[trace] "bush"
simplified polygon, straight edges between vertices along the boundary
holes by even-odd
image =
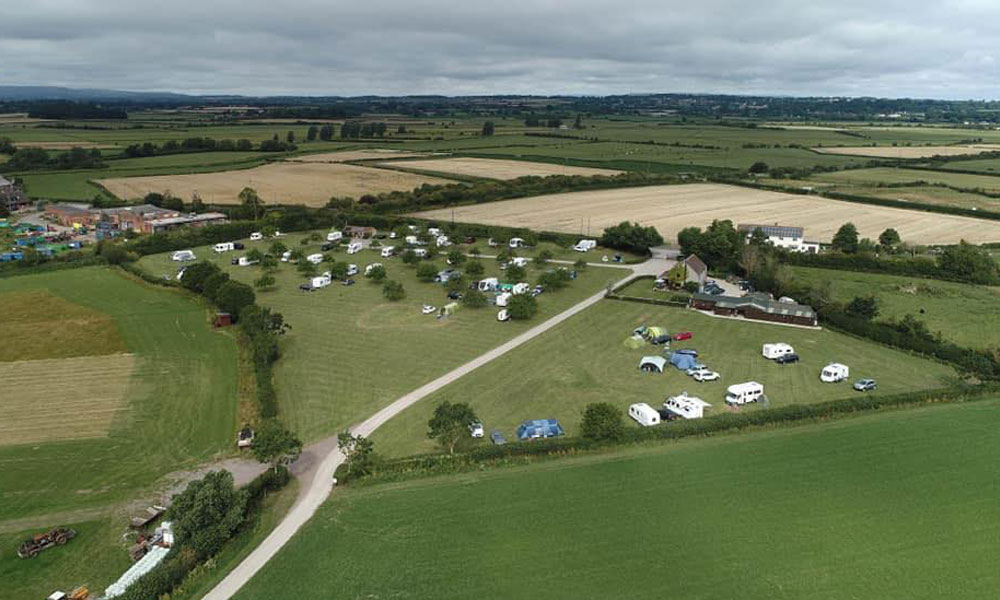
[[[622,439],[626,430],[622,411],[618,407],[606,402],[592,403],[586,406],[581,424],[581,434],[584,438],[596,441],[616,441]]]
[[[487,306],[488,300],[485,294],[477,289],[473,289],[464,293],[461,299],[462,305],[469,308],[481,308]]]
[[[536,298],[528,294],[516,294],[509,300],[507,310],[510,317],[516,320],[528,320],[532,318],[536,315],[538,308]]]
[[[384,266],[378,265],[368,270],[364,277],[375,283],[381,283],[385,280],[387,276],[387,272]]]
[[[465,271],[468,276],[474,279],[481,278],[485,271],[485,266],[478,260],[471,260],[466,264]]]
[[[221,310],[230,314],[238,318],[243,308],[254,304],[255,300],[255,294],[252,288],[248,285],[241,282],[229,280],[224,283],[219,287],[214,296],[216,303]]]
[[[419,280],[426,283],[433,282],[438,273],[438,269],[434,264],[428,263],[424,263],[417,266],[416,275]]]
[[[404,299],[406,294],[403,285],[397,281],[389,280],[384,283],[383,288],[383,294],[386,299],[395,302]]]
[[[202,294],[214,302],[216,298],[216,295],[221,286],[230,280],[229,274],[218,270],[206,278],[203,285]],[[182,280],[186,279],[187,274],[185,271],[185,275]]]
[[[618,225],[610,227],[605,229],[600,241],[602,246],[640,253],[646,253],[652,247],[661,245],[665,242],[654,226],[644,227],[637,223],[631,223],[624,221]]]

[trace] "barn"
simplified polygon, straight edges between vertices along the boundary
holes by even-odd
[[[743,297],[717,296],[700,293],[694,294],[689,302],[690,307],[701,311],[710,312],[716,315],[807,326],[817,326],[817,315],[812,307],[792,302],[774,300],[768,293],[756,292]]]

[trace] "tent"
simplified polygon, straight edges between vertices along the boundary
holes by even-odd
[[[637,349],[643,346],[646,342],[640,337],[634,336],[630,336],[623,342],[625,346],[631,349]]]
[[[452,302],[445,305],[441,310],[441,316],[450,316],[455,313],[459,306],[457,302]]]
[[[540,438],[556,437],[564,434],[564,431],[556,419],[545,419],[543,420],[529,420],[524,422],[517,428],[516,433],[519,440],[530,440]]]
[[[639,367],[640,370],[646,372],[651,372],[662,373],[666,365],[667,361],[666,359],[660,356],[651,355],[653,356],[645,356],[640,360]]]
[[[696,357],[689,354],[678,352],[673,352],[670,357],[670,363],[678,369],[685,370],[696,367],[698,364]]]

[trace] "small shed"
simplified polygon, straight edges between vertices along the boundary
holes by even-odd
[[[653,356],[645,356],[640,360],[639,367],[639,371],[654,373],[662,373],[668,361],[664,357],[652,355]]]
[[[670,363],[678,369],[681,370],[685,370],[693,368],[697,366],[698,362],[696,357],[688,353],[678,352],[673,352],[670,357]]]
[[[556,419],[544,419],[542,420],[528,420],[519,425],[516,431],[518,438],[522,441],[543,438],[556,437],[564,435],[564,430]]]
[[[216,314],[213,323],[214,327],[218,328],[231,326],[233,322],[232,315],[226,312],[220,312]]]

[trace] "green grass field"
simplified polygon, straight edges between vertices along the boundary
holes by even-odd
[[[796,278],[809,283],[830,282],[835,299],[846,303],[856,296],[873,294],[880,300],[881,318],[900,318],[909,313],[925,322],[932,331],[940,331],[944,338],[961,345],[979,348],[1000,346],[1000,329],[992,325],[1000,320],[1000,290],[988,287],[898,276],[796,267],[790,267]]]
[[[726,386],[754,379],[763,384],[771,406],[832,400],[857,394],[846,384],[826,384],[819,381],[819,372],[828,362],[843,362],[851,368],[852,380],[867,377],[877,377],[880,395],[940,387],[955,373],[946,366],[833,332],[714,318],[687,309],[605,300],[512,352],[447,387],[393,419],[373,435],[377,450],[393,457],[433,451],[437,448],[426,436],[427,422],[438,402],[470,402],[488,431],[497,428],[512,440],[516,426],[526,419],[557,418],[570,435],[576,435],[584,407],[591,402],[608,401],[626,411],[630,404],[643,401],[659,409],[666,397],[686,391],[713,404],[711,412],[723,412]],[[675,342],[673,348],[695,348],[701,361],[723,376],[718,382],[699,383],[669,365],[663,374],[644,374],[637,369],[641,356],[660,353],[650,344],[634,350],[622,344],[634,327],[643,324],[664,326],[672,333],[689,330],[695,335],[691,341]],[[761,357],[761,344],[782,341],[793,345],[802,361],[784,367]],[[741,410],[760,410],[752,405]]]
[[[104,506],[139,496],[161,476],[230,450],[236,429],[236,394],[237,348],[230,334],[212,331],[207,307],[178,292],[167,291],[136,282],[106,268],[84,268],[0,280],[0,305],[25,293],[48,293],[84,308],[111,316],[128,352],[137,357],[126,395],[127,410],[115,418],[107,438],[20,445],[0,445],[0,521],[30,516]],[[48,384],[40,379],[32,394]],[[17,339],[5,340],[8,344],[17,344]],[[54,403],[66,398],[52,397]]]
[[[996,465],[985,458],[1000,453],[1000,400],[872,414],[819,424],[661,444],[462,475],[339,490],[297,537],[236,596],[241,600],[311,596],[319,589],[331,597],[356,598],[604,598],[802,598],[838,600],[844,598],[982,598],[992,596],[1000,583],[993,556],[1000,529]]]
[[[408,296],[403,301],[391,303],[382,298],[381,287],[357,276],[357,284],[346,288],[338,283],[316,292],[303,292],[297,288],[306,279],[292,265],[283,263],[276,275],[277,289],[258,293],[258,301],[282,313],[293,330],[282,340],[282,355],[275,374],[282,418],[306,440],[314,440],[337,432],[362,420],[402,395],[439,376],[602,289],[610,281],[618,281],[627,274],[623,269],[590,267],[566,289],[539,297],[539,313],[531,322],[497,322],[495,309],[460,309],[454,316],[440,320],[420,313],[423,303],[441,307],[447,299],[442,285],[417,281],[414,268],[405,265],[397,258],[382,260],[374,250],[355,255],[335,254],[336,260],[356,263],[362,268],[370,262],[384,262],[390,277],[403,283]],[[207,248],[194,248],[198,257],[215,261],[240,280],[250,282],[261,275],[256,267],[233,267],[228,263],[235,253],[216,255]],[[139,264],[154,275],[173,275],[177,267],[166,254],[142,258]],[[295,234],[283,239],[290,248],[305,248],[307,253],[318,251],[319,242],[303,247],[298,242],[305,234]],[[499,273],[494,260],[482,259],[489,276]],[[247,249],[256,246],[264,250],[270,242],[265,241],[247,244]],[[534,279],[540,271],[529,267],[529,277]],[[434,262],[443,268],[443,258]]]

